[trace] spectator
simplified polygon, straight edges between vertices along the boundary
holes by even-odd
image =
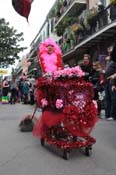
[[[10,85],[10,90],[11,94],[10,101],[11,104],[15,104],[16,103],[17,93],[17,85],[15,79],[13,79]]]
[[[27,80],[26,80],[23,82],[22,89],[24,100],[24,104],[27,104],[28,103],[28,99],[29,87]]]
[[[90,77],[89,78],[90,81],[92,82],[94,90],[94,101],[95,99],[98,105],[98,114],[100,114],[101,109],[101,105],[99,99],[99,95],[98,95],[101,90],[103,90],[102,87],[101,76],[101,72],[100,71],[98,62],[93,62],[92,67],[92,72]]]
[[[116,18],[116,5],[112,4],[110,7],[110,17],[111,21],[114,21]]]
[[[107,59],[109,58],[108,63],[106,66],[105,75],[106,82],[105,85],[105,98],[106,104],[105,111],[106,119],[109,121],[115,119],[116,119],[116,86],[115,82],[114,82],[108,77],[112,77],[110,76],[116,73],[116,45],[115,45],[111,54],[110,57],[106,57],[108,58]]]
[[[97,4],[98,8],[98,20],[99,28],[101,28],[106,25],[107,25],[108,21],[107,19],[109,18],[107,18],[108,14],[106,9],[105,11],[105,8],[102,2],[100,0]]]
[[[90,55],[88,54],[84,54],[83,61],[83,62],[80,66],[82,70],[86,73],[87,73],[88,77],[91,75],[92,69],[92,65],[90,59]]]
[[[9,88],[9,84],[7,78],[5,77],[2,84],[2,103],[8,103],[8,96]]]

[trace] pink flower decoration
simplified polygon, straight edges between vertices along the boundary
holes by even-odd
[[[44,107],[48,105],[48,102],[45,98],[41,100],[42,107]]]
[[[92,100],[94,105],[96,109],[98,109],[98,105],[96,101],[94,100]]]
[[[85,73],[81,70],[82,69],[78,66],[70,68],[66,68],[63,70],[59,70],[54,72],[53,75],[54,79],[56,79],[61,76],[65,76],[63,77],[67,76],[70,77],[74,75],[78,77],[81,77],[85,75]]]
[[[57,99],[56,102],[56,107],[57,109],[61,109],[63,106],[63,100],[61,99]]]

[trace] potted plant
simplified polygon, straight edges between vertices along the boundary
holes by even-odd
[[[72,25],[71,28],[73,32],[78,33],[82,32],[84,30],[82,25],[77,23],[76,23]]]
[[[53,8],[48,15],[48,17],[49,19],[55,17],[55,9]]]
[[[87,17],[87,21],[90,25],[94,25],[96,23],[97,15],[98,17],[98,12],[96,8],[91,8],[93,9],[89,10]]]
[[[110,5],[116,5],[116,0],[110,0]]]
[[[61,16],[61,10],[63,1],[62,3],[62,1],[58,1],[56,5],[56,9],[55,10],[56,15],[59,17]]]
[[[56,31],[55,31],[58,37],[59,35],[59,37],[62,36],[65,30],[64,26],[61,24],[60,24],[56,27]]]

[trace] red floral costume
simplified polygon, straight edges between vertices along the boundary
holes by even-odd
[[[54,144],[60,147],[77,147],[77,146],[81,147],[86,145],[87,144],[93,144],[96,140],[89,135],[94,127],[94,126],[98,119],[97,116],[97,109],[92,100],[93,96],[93,89],[91,83],[88,83],[81,78],[69,79],[48,80],[45,78],[40,78],[38,81],[38,89],[37,94],[38,98],[38,103],[41,108],[43,108],[43,112],[34,128],[33,133],[35,136],[46,139],[49,143]],[[81,137],[85,139],[85,141],[80,143],[81,142],[67,142],[67,137],[69,136],[73,138],[74,137]],[[62,99],[63,105],[61,108],[57,109],[56,107],[56,103],[57,99]],[[47,103],[43,103],[46,105],[44,107],[42,104],[42,99],[46,99]]]
[[[40,138],[44,139],[50,143],[58,146],[62,148],[70,148],[86,146],[95,143],[95,139],[89,135],[98,119],[97,116],[97,109],[93,101],[92,102],[93,96],[93,88],[91,83],[85,81],[83,78],[84,73],[82,71],[79,66],[72,68],[67,68],[62,71],[62,64],[61,53],[59,48],[50,38],[45,43],[40,44],[39,56],[41,68],[44,73],[51,73],[51,76],[42,77],[38,79],[37,87],[37,99],[38,105],[43,111],[36,124],[33,131],[33,135]],[[48,54],[47,46],[50,44],[54,46],[54,51],[52,54]],[[78,140],[83,137],[83,140]],[[76,142],[75,140],[76,137]]]

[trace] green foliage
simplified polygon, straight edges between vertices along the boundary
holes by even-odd
[[[61,22],[56,28],[56,33],[58,37],[59,35],[59,37],[63,35],[65,30],[65,28],[63,24]]]
[[[116,0],[110,0],[110,4],[113,5],[115,5],[116,4]]]
[[[54,8],[49,12],[48,17],[50,19],[54,17],[55,17],[55,9]]]
[[[17,33],[17,29],[16,31],[13,27],[9,27],[9,23],[5,21],[6,20],[2,18],[1,20],[0,18],[0,65],[4,67],[4,66],[11,65],[15,63],[15,60],[19,59],[19,58],[18,54],[25,49],[27,48],[25,48],[20,46],[19,43],[24,40],[23,37],[23,33],[21,32],[22,33]]]
[[[91,8],[93,9],[89,10],[89,12],[87,16],[87,20],[89,24],[95,21],[96,21],[96,19],[98,15],[98,10],[95,8]]]

